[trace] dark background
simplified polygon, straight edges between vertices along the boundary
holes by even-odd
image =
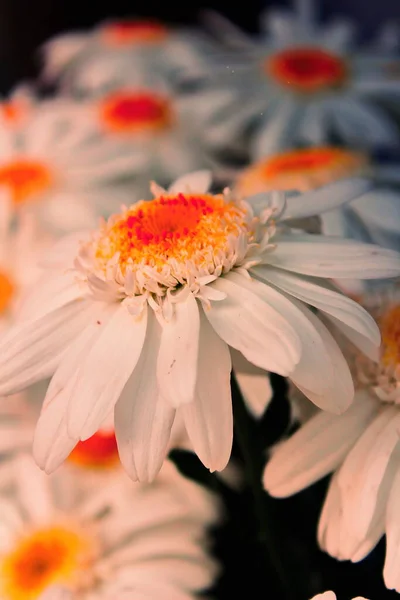
[[[265,521],[262,526],[255,507],[253,492],[250,484],[239,494],[231,491],[201,468],[196,458],[179,453],[174,454],[178,465],[190,475],[203,480],[223,495],[227,510],[226,524],[216,532],[214,550],[224,566],[224,571],[213,592],[214,599],[239,598],[257,600],[306,600],[314,594],[329,589],[335,589],[340,600],[348,600],[358,595],[363,595],[372,600],[393,600],[399,595],[385,590],[381,575],[384,556],[384,539],[370,556],[359,564],[339,563],[318,550],[315,540],[317,521],[328,480],[319,483],[288,500],[273,500],[261,491],[259,485],[266,447],[274,442],[287,428],[288,408],[284,399],[285,383],[275,376],[276,397],[261,423],[256,423],[249,418],[244,421],[253,454],[247,460],[246,468],[251,477],[258,479],[258,513],[263,512]],[[290,5],[286,1],[267,2],[248,0],[236,3],[232,0],[223,0],[206,3],[193,0],[183,3],[148,0],[144,3],[120,0],[67,0],[0,0],[0,93],[5,93],[18,82],[35,76],[39,64],[38,47],[50,37],[64,31],[89,28],[105,18],[133,15],[155,17],[174,23],[195,23],[200,9],[211,8],[220,12],[247,31],[256,31],[258,14],[267,6]],[[362,38],[366,39],[375,33],[380,23],[400,19],[400,0],[317,0],[322,21],[333,16],[347,16],[355,20]],[[272,562],[280,562],[288,590],[284,588]],[[236,440],[233,454],[241,461],[243,457]],[[240,401],[235,397],[235,416],[242,410]],[[260,534],[262,528],[268,530],[267,545]]]

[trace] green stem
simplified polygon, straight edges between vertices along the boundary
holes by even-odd
[[[280,556],[277,550],[277,544],[272,533],[273,528],[269,520],[266,508],[266,493],[262,486],[263,460],[263,450],[257,433],[252,426],[250,417],[248,413],[239,388],[232,373],[232,400],[233,404],[235,436],[241,452],[245,467],[245,474],[252,492],[255,511],[259,526],[258,540],[263,549],[268,561],[277,575],[283,594],[283,598],[289,600],[293,598],[290,583],[290,575],[285,572]]]

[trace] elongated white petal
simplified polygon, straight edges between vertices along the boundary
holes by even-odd
[[[308,217],[328,211],[339,207],[365,193],[371,186],[371,182],[365,179],[357,178],[343,180],[331,183],[315,190],[294,196],[287,197],[285,211],[279,220]]]
[[[70,401],[68,411],[68,432],[71,437],[79,436],[83,440],[89,438],[95,433],[114,406],[137,363],[141,353],[145,337],[147,324],[147,305],[145,305],[142,314],[135,318],[130,314],[125,303],[116,306],[115,312],[105,324],[99,323],[100,335],[90,350],[79,371],[76,383],[71,391]]]
[[[214,282],[210,286],[228,295],[226,299],[212,304],[211,309],[205,312],[206,316],[217,333],[227,344],[241,352],[248,360],[257,366],[286,376],[292,371],[299,360],[301,352],[301,341],[293,328],[282,315],[258,295],[258,291],[264,286],[259,282],[250,282],[244,277],[234,273],[229,273],[226,277],[220,278]]]
[[[200,333],[198,367],[198,376],[194,401],[181,407],[186,428],[194,450],[204,464],[211,472],[223,470],[228,463],[231,452],[233,436],[233,425],[230,383],[231,360],[228,347],[215,332],[202,311],[201,310],[200,323]]]
[[[384,569],[383,573],[385,584],[388,589],[394,589],[400,592],[400,580],[398,567],[400,558],[400,517],[399,513],[400,491],[400,469],[398,469],[393,480],[386,510],[386,517],[385,519],[386,525],[385,529],[386,533],[386,555]]]
[[[168,192],[169,194],[186,193],[193,193],[204,194],[209,190],[212,180],[211,171],[205,170],[200,170],[180,177],[169,187]]]
[[[156,372],[157,356],[161,338],[161,328],[154,316],[150,314],[146,338],[141,356],[135,369],[125,387],[115,408],[115,430],[121,462],[128,474],[133,480],[152,481],[160,469],[166,454],[171,430],[175,415],[175,411],[166,400],[161,397],[156,378]]]
[[[358,304],[338,291],[335,291],[329,283],[322,279],[312,279],[305,276],[300,277],[295,274],[264,266],[251,269],[257,276],[301,300],[323,311],[356,332],[365,343],[366,348],[373,346],[375,357],[380,343],[380,333],[377,325],[369,313]]]
[[[196,299],[191,293],[184,301],[175,304],[173,317],[163,324],[157,364],[157,378],[160,391],[164,398],[175,408],[193,400],[196,381],[200,322],[199,311]]]
[[[343,415],[337,416],[324,412],[320,412],[303,425],[291,438],[279,444],[274,450],[264,472],[264,486],[271,495],[278,497],[285,497],[298,492],[326,475],[339,466],[354,444],[378,411],[379,404],[372,396],[365,392],[358,392],[353,404]]]
[[[91,307],[91,302],[86,300],[75,300],[36,320],[24,322],[12,328],[3,338],[0,344],[0,396],[13,393],[51,375],[56,369],[63,354],[68,346],[79,333],[84,326]]]
[[[286,95],[278,101],[274,111],[271,111],[271,115],[259,129],[252,148],[251,152],[253,160],[259,159],[288,147],[293,135],[293,129],[301,119],[303,108],[293,97]]]
[[[29,518],[30,522],[35,525],[42,524],[49,521],[49,517],[51,518],[53,503],[52,493],[50,483],[47,477],[35,464],[31,456],[27,455],[21,455],[17,460],[15,465],[18,490],[18,495],[23,509]]]
[[[383,485],[386,471],[393,451],[398,441],[398,434],[400,423],[400,415],[397,408],[393,406],[387,406],[375,419],[351,451],[338,475],[338,484],[345,501],[343,505],[343,511],[344,527],[350,531],[357,540],[362,540],[369,528],[376,511],[381,510],[379,505],[385,506],[388,490],[383,495]]]
[[[254,417],[259,418],[264,414],[272,398],[273,393],[270,383],[269,374],[265,371],[255,366],[245,359],[238,351],[231,349],[232,365],[239,388],[248,409],[252,413]]]
[[[268,264],[287,270],[317,277],[370,279],[392,277],[400,276],[400,255],[396,252],[370,244],[366,244],[352,240],[344,240],[316,235],[303,235],[292,234],[276,238],[277,246],[274,252],[268,253]]]
[[[326,318],[334,324],[354,345],[357,348],[364,354],[372,360],[376,362],[378,361],[379,353],[379,347],[374,343],[354,329],[350,327],[341,320],[336,318],[331,315],[326,314]]]

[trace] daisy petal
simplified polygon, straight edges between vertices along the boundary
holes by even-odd
[[[194,401],[181,408],[186,428],[195,452],[203,463],[211,472],[223,470],[227,464],[231,453],[233,434],[233,424],[230,382],[231,360],[228,347],[215,332],[202,311],[200,315],[200,333],[198,367],[198,376]]]
[[[296,493],[320,479],[338,467],[354,444],[376,414],[378,409],[378,404],[375,399],[365,392],[359,392],[352,406],[342,415],[338,416],[324,412],[320,412],[303,425],[298,431],[287,440],[276,446],[266,467],[263,480],[265,489],[272,495],[276,497],[285,497]]]
[[[185,301],[174,303],[174,313],[171,319],[163,324],[157,364],[157,378],[160,390],[164,398],[175,407],[193,401],[197,372],[197,364],[200,320],[197,302],[193,295],[189,294]]]
[[[212,178],[211,171],[205,170],[201,170],[199,171],[193,172],[178,178],[168,189],[168,193],[172,195],[180,193],[190,193],[190,192],[202,194],[207,192],[211,185]]]
[[[273,394],[268,373],[265,371],[256,367],[245,359],[238,351],[231,349],[232,366],[235,374],[235,377],[241,393],[248,409],[255,418],[260,418],[265,412],[272,398]]]
[[[18,496],[20,499],[21,505],[29,519],[36,525],[47,522],[52,511],[53,501],[51,490],[47,476],[35,465],[30,455],[21,455],[17,460],[15,465],[18,488]]]
[[[152,481],[160,469],[166,454],[171,431],[176,411],[160,395],[156,378],[157,349],[160,343],[161,335],[161,328],[154,316],[149,316],[148,331],[141,356],[115,407],[115,427],[117,443],[121,461],[128,474],[133,480],[146,481]]]
[[[147,306],[145,305],[142,313],[139,317],[135,318],[129,313],[127,305],[123,302],[115,307],[115,311],[107,323],[103,324],[99,320],[98,325],[101,332],[79,370],[78,376],[72,392],[68,412],[68,432],[71,437],[78,437],[83,440],[89,438],[95,433],[114,406],[137,363],[141,353],[146,334],[147,320]],[[81,402],[84,397],[86,402]]]
[[[398,469],[392,484],[386,511],[386,555],[384,569],[383,573],[385,584],[388,589],[394,589],[400,592],[400,581],[398,568],[400,557],[400,525],[399,512],[400,490],[400,469]]]
[[[283,375],[288,375],[299,361],[301,352],[301,345],[299,337],[293,328],[280,313],[260,296],[261,291],[269,292],[261,289],[267,287],[257,281],[252,282],[243,276],[232,272],[226,276],[215,281],[210,286],[226,294],[227,298],[222,301],[212,304],[211,309],[205,311],[206,316],[217,333],[227,344],[236,349],[244,355],[246,359],[263,369],[273,371]]]

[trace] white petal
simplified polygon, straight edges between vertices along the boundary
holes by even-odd
[[[2,553],[11,550],[15,542],[24,532],[26,527],[20,510],[14,498],[7,499],[3,493],[0,499],[0,550]]]
[[[344,527],[348,529],[357,540],[362,540],[367,533],[375,513],[383,503],[382,509],[386,504],[386,500],[382,496],[382,485],[391,456],[399,438],[400,416],[397,407],[388,406],[374,420],[349,454],[338,475],[338,485],[345,500],[343,507]]]
[[[316,215],[339,207],[366,192],[371,186],[371,182],[365,179],[357,178],[352,178],[331,183],[317,189],[301,194],[294,196],[288,196],[286,200],[286,208],[280,220],[306,217]]]
[[[175,408],[193,400],[196,381],[200,320],[197,302],[193,295],[189,294],[185,301],[174,303],[174,313],[171,319],[162,325],[162,333],[157,364],[157,378],[160,391],[164,398]]]
[[[400,276],[400,255],[396,252],[374,245],[361,243],[354,240],[345,240],[313,234],[291,234],[283,236],[276,236],[277,247],[274,251],[268,254],[268,264],[287,270],[318,277],[371,279]]]
[[[194,450],[207,468],[212,472],[216,470],[220,471],[224,469],[230,458],[233,436],[233,428],[232,407],[230,383],[231,360],[228,347],[215,332],[201,310],[200,323],[200,332],[198,366],[198,376],[194,401],[184,406],[180,409],[183,413],[185,425]]]
[[[180,177],[169,187],[168,192],[169,194],[188,193],[192,192],[193,193],[204,194],[209,190],[212,179],[211,171],[205,170],[200,170]]]
[[[84,325],[91,308],[91,302],[84,300],[75,300],[36,320],[24,322],[12,328],[8,333],[4,335],[0,345],[0,364],[1,368],[0,387],[0,396],[13,393],[51,375],[56,369],[63,354],[68,346],[78,334]]]
[[[259,296],[260,290],[266,286],[256,281],[249,281],[244,277],[234,273],[230,273],[209,285],[226,294],[227,298],[211,305],[211,309],[205,312],[206,316],[217,333],[227,344],[241,352],[250,362],[263,369],[273,371],[286,376],[292,371],[299,360],[301,351],[301,341],[293,328],[281,314]],[[280,295],[272,290],[271,294]],[[269,291],[267,287],[265,294]]]
[[[251,149],[251,155],[253,160],[257,160],[268,155],[279,151],[290,146],[295,134],[297,123],[301,122],[302,108],[301,103],[289,95],[284,95],[279,98],[277,105],[274,111],[270,111],[270,117],[265,122],[262,127],[259,128]]]
[[[239,388],[248,409],[254,417],[259,418],[264,414],[272,398],[273,394],[268,373],[265,371],[256,367],[247,361],[238,351],[231,349],[232,365]]]
[[[175,414],[175,410],[160,395],[156,377],[157,356],[161,335],[161,328],[153,314],[150,312],[147,334],[142,353],[137,365],[118,401],[115,408],[115,430],[121,462],[128,474],[133,480],[150,481],[154,479],[161,467],[166,454],[171,430]]]
[[[324,412],[320,412],[303,425],[298,431],[287,440],[279,444],[273,451],[264,473],[264,486],[270,494],[276,497],[284,497],[294,494],[315,482],[337,468],[376,414],[380,404],[370,395],[365,392],[358,392],[353,404],[343,415],[337,416]]]
[[[75,384],[70,391],[70,400],[68,412],[68,432],[71,437],[79,436],[80,439],[86,439],[92,436],[99,428],[106,417],[117,401],[129,377],[135,368],[141,353],[146,333],[147,321],[147,305],[145,305],[142,314],[136,318],[131,315],[125,303],[116,306],[115,311],[107,323],[99,323],[100,334],[82,364]]]
[[[399,571],[398,567],[400,558],[400,517],[399,512],[400,490],[400,469],[398,469],[393,481],[391,490],[388,501],[386,512],[386,555],[384,569],[383,573],[385,584],[388,589],[394,589],[400,592],[400,584]]]
[[[315,307],[343,323],[356,332],[365,343],[367,348],[372,346],[375,358],[380,342],[380,334],[379,329],[372,317],[360,305],[338,291],[334,290],[326,280],[311,278],[277,270],[266,266],[260,266],[251,270],[258,276],[302,301]]]

